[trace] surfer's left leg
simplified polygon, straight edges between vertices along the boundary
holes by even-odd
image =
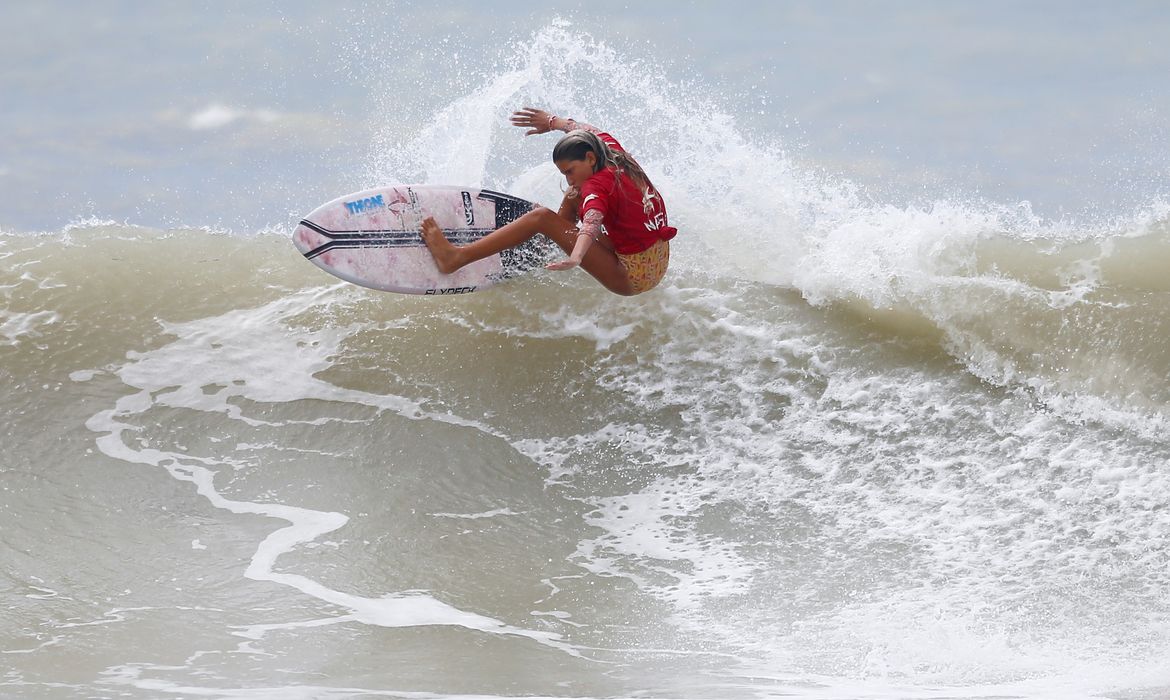
[[[424,242],[430,250],[440,271],[446,275],[470,263],[518,246],[541,233],[552,237],[557,232],[574,228],[574,224],[546,208],[539,206],[510,223],[473,242],[458,247],[450,242],[432,217],[428,217],[421,225],[420,234]]]
[[[577,225],[545,207],[537,207],[514,221],[469,244],[456,246],[447,239],[433,218],[425,219],[419,233],[434,257],[440,272],[448,274],[472,262],[520,245],[538,234],[543,234],[568,254],[572,252],[577,236]],[[591,246],[580,263],[581,267],[611,291],[623,295],[633,294],[634,290],[625,269],[614,252],[608,239],[602,234],[596,245]]]

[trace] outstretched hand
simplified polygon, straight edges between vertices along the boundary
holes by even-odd
[[[513,125],[522,128],[527,128],[526,136],[541,134],[551,131],[550,119],[553,115],[546,111],[540,109],[529,107],[525,107],[513,113],[510,120]]]

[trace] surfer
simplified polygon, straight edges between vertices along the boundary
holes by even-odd
[[[669,241],[678,231],[668,225],[665,203],[641,167],[612,136],[592,126],[527,106],[513,114],[510,121],[515,126],[528,129],[526,135],[543,134],[554,130],[568,132],[553,148],[552,159],[569,185],[557,213],[541,206],[472,243],[460,246],[452,245],[432,217],[423,221],[419,232],[442,273],[451,273],[467,264],[521,244],[541,233],[557,244],[568,257],[546,265],[549,270],[567,270],[580,266],[614,294],[636,295],[655,287],[665,275],[669,260]]]

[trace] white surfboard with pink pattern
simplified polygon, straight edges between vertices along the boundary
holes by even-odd
[[[518,218],[535,207],[531,202],[498,192],[467,187],[432,185],[395,185],[353,193],[324,204],[304,217],[292,234],[294,245],[304,256],[326,272],[352,283],[383,291],[430,295],[474,292],[543,264],[552,254],[554,244],[539,236],[518,247],[470,264],[448,275],[440,273],[420,236],[419,227],[424,218],[433,216],[450,241],[458,245],[473,241]]]

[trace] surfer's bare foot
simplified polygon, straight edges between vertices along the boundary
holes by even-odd
[[[429,217],[422,222],[420,229],[420,235],[434,258],[439,271],[446,274],[453,272],[461,267],[459,249],[450,242],[432,217]]]

